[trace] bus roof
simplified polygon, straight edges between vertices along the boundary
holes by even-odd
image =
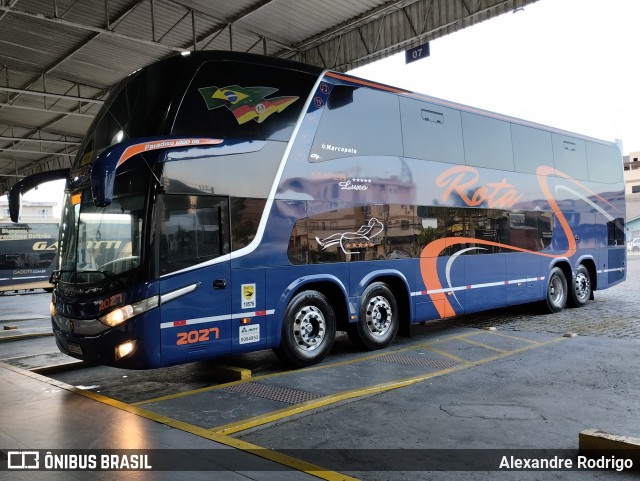
[[[523,119],[486,110],[451,101],[404,89],[399,88],[349,75],[330,70],[326,70],[325,75],[332,78],[365,86],[416,99],[425,101],[445,107],[452,108],[458,110],[491,118],[551,132],[597,143],[619,147],[615,142],[608,141],[565,130]]]
[[[494,112],[404,89],[387,85],[379,82],[367,80],[347,74],[285,59],[241,52],[223,51],[207,51],[187,52],[169,57],[144,68],[152,68],[158,72],[166,71],[171,73],[170,77],[175,79],[175,69],[179,69],[182,79],[188,82],[203,64],[210,61],[238,61],[273,67],[299,71],[319,77],[324,76],[343,81],[353,83],[388,92],[479,115],[573,137],[608,145],[618,145],[613,142],[596,138],[515,117]],[[178,89],[174,94],[181,95],[185,92]],[[125,84],[136,72],[123,81]]]

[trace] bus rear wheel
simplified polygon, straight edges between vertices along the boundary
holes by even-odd
[[[568,294],[567,283],[566,278],[562,270],[558,267],[555,267],[550,271],[547,285],[546,304],[546,309],[551,313],[556,313],[561,311],[566,306]]]
[[[399,328],[399,321],[396,300],[390,288],[382,282],[376,282],[369,285],[365,290],[362,296],[357,323],[349,325],[347,333],[352,342],[368,350],[374,350],[384,348],[394,340]]]
[[[280,359],[297,367],[306,367],[322,361],[329,353],[334,343],[336,328],[335,313],[326,296],[316,290],[309,290],[298,293],[290,302],[284,314],[282,338],[280,346],[274,350],[276,354]]]
[[[580,265],[577,269],[573,284],[573,289],[570,290],[569,304],[573,307],[581,307],[585,305],[591,297],[592,293],[592,286],[590,276],[588,270],[584,265]]]

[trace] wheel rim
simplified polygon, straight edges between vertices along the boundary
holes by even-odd
[[[384,296],[375,296],[368,301],[365,319],[367,328],[375,336],[384,336],[389,330],[392,323],[392,310],[389,302]]]
[[[577,299],[583,300],[590,295],[590,282],[589,278],[585,273],[580,272],[576,275],[575,284],[575,291]]]
[[[298,311],[295,317],[293,326],[294,332],[293,332],[296,343],[301,350],[308,351],[314,351],[320,347],[325,336],[326,330],[326,320],[321,310],[314,306],[305,306]]]
[[[564,301],[565,296],[564,287],[562,281],[559,276],[553,276],[550,282],[549,287],[549,298],[551,303],[556,306],[562,306]]]

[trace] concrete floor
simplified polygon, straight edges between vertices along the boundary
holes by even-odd
[[[211,363],[198,363],[161,370],[137,372],[98,367],[50,375],[56,379],[43,378],[24,371],[37,364],[60,361],[52,337],[0,342],[0,359],[10,364],[0,367],[0,479],[113,479],[114,473],[22,472],[2,470],[10,449],[165,449],[167,460],[180,466],[183,448],[198,453],[237,445],[240,458],[216,459],[205,458],[201,471],[153,472],[117,472],[119,479],[308,479],[310,474],[326,479],[345,479],[350,476],[365,480],[485,480],[494,479],[535,480],[630,479],[633,474],[610,471],[518,471],[497,473],[502,456],[530,457],[556,455],[567,457],[576,455],[579,431],[595,428],[616,434],[640,437],[640,384],[637,373],[640,357],[640,303],[640,256],[630,256],[627,283],[595,294],[597,298],[582,309],[567,309],[557,315],[539,315],[526,305],[413,328],[414,337],[400,339],[372,360],[341,337],[330,357],[314,369],[289,372],[269,351],[225,360],[254,371],[253,383],[276,389],[276,398],[268,399],[222,385],[210,372]],[[33,335],[50,333],[47,294],[0,296],[0,324],[18,328],[0,332],[0,341],[15,334]],[[300,461],[289,473],[271,459],[281,451]],[[254,447],[268,456],[264,464],[251,471]],[[277,395],[312,395],[293,405]],[[310,473],[303,460],[328,470]],[[578,332],[578,337],[562,337],[565,332]],[[497,327],[497,331],[483,331],[488,325]],[[251,418],[246,429],[237,427]]]

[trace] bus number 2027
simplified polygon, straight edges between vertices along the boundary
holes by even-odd
[[[190,331],[186,332],[178,332],[176,345],[184,345],[196,343],[201,342],[206,342],[210,340],[210,334],[212,333],[215,335],[214,339],[218,339],[219,335],[219,329],[215,327],[214,328],[195,330]]]

